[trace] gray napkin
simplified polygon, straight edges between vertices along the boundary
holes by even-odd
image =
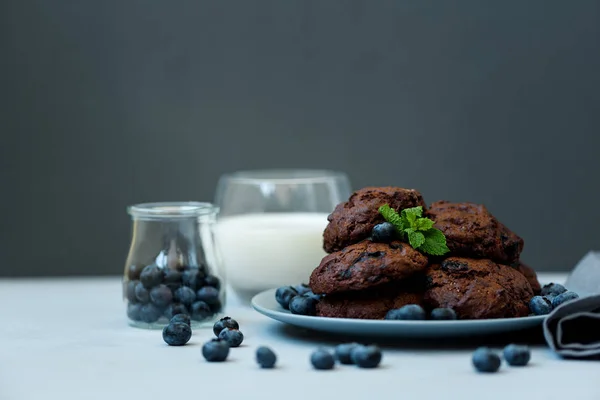
[[[565,284],[568,290],[578,293],[581,297],[576,300],[570,301],[558,307],[545,319],[543,328],[545,339],[550,347],[561,356],[573,358],[591,358],[600,357],[600,252],[589,252],[576,266],[569,276]]]

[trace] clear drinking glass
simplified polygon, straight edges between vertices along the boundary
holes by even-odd
[[[126,302],[128,318],[130,325],[143,328],[162,328],[174,314],[182,313],[191,316],[193,326],[209,325],[217,318],[224,306],[225,298],[225,287],[222,274],[218,266],[218,259],[214,245],[212,229],[216,220],[217,208],[210,203],[194,202],[166,202],[138,204],[127,208],[133,222],[131,245],[126,263],[123,282],[123,296]]]
[[[328,222],[327,217],[338,203],[345,201],[350,196],[351,189],[348,177],[341,171],[301,170],[268,170],[236,172],[222,176],[218,184],[215,202],[220,210],[215,227],[215,236],[220,257],[230,285],[241,298],[247,300],[260,291],[284,285],[306,283],[313,269],[318,265],[325,254],[322,244],[322,234]]]

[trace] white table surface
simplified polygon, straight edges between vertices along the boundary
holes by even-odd
[[[360,398],[427,399],[559,399],[600,400],[600,361],[568,361],[559,359],[542,343],[534,346],[531,365],[524,368],[511,368],[503,364],[499,373],[484,376],[473,371],[470,358],[475,342],[454,344],[445,342],[401,343],[385,346],[382,364],[377,370],[365,370],[350,366],[337,366],[333,371],[315,371],[310,366],[308,354],[319,345],[333,346],[338,343],[334,338],[295,329],[264,317],[248,307],[231,302],[226,313],[238,320],[245,335],[244,346],[232,350],[226,363],[207,363],[201,356],[201,345],[213,336],[211,329],[195,331],[189,344],[183,347],[169,347],[162,341],[161,332],[136,329],[127,326],[119,278],[84,278],[78,279],[0,279],[0,307],[2,319],[0,330],[0,400],[177,399],[326,399]],[[263,371],[255,364],[254,351],[259,344],[271,346],[278,354],[278,368]],[[543,276],[543,281],[562,281],[560,276]]]

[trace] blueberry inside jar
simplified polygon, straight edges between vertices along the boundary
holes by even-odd
[[[225,302],[225,283],[219,271],[212,231],[218,209],[211,204],[199,202],[138,203],[127,208],[133,222],[130,248],[127,258],[123,279],[124,314],[130,326],[149,329],[162,329],[175,314],[185,314],[191,318],[192,327],[210,326],[221,317]]]

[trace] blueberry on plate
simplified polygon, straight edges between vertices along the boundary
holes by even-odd
[[[212,310],[211,310],[209,305],[202,301],[197,301],[192,304],[191,309],[191,318],[197,321],[201,321],[207,318],[213,314]]]
[[[371,233],[371,237],[372,241],[376,242],[387,243],[393,240],[395,236],[396,232],[394,225],[389,222],[384,222],[374,226]]]
[[[169,320],[174,316],[178,314],[182,314],[189,315],[189,312],[186,306],[180,303],[170,303],[172,304],[168,305],[164,312],[164,316]]]
[[[567,290],[563,285],[556,283],[550,283],[545,285],[544,285],[541,290],[541,296],[552,297],[554,297],[563,293],[567,291]]]
[[[314,316],[316,313],[316,309],[317,301],[310,297],[302,296],[294,296],[290,301],[289,305],[289,309],[292,314],[304,315],[309,316]]]
[[[315,369],[322,370],[328,370],[334,368],[335,361],[333,355],[323,348],[319,348],[313,352],[310,357],[310,361],[312,365]]]
[[[256,360],[258,364],[259,364],[261,368],[273,368],[275,365],[277,359],[276,355],[269,347],[262,346],[257,349],[256,354]]]
[[[298,285],[293,286],[293,287],[296,291],[298,295],[303,295],[311,290],[309,286],[307,284],[303,283]]]
[[[189,307],[196,299],[196,293],[191,288],[186,286],[182,286],[175,291],[173,297],[175,302],[181,303]]]
[[[457,318],[456,312],[453,309],[449,308],[436,308],[431,311],[430,316],[431,320],[456,320]]]
[[[551,303],[553,308],[555,308],[566,302],[574,300],[579,298],[579,296],[577,293],[570,291],[566,291],[552,298],[552,299]]]
[[[219,339],[224,340],[228,343],[230,347],[239,347],[244,340],[244,336],[241,331],[236,329],[224,328],[220,333],[218,337]]]
[[[409,304],[400,308],[389,310],[386,314],[384,319],[389,320],[424,320],[426,317],[426,313],[424,309],[420,305],[414,304]]]
[[[151,323],[156,322],[160,318],[162,313],[160,309],[153,304],[149,303],[141,306],[140,311],[140,320],[146,323]]]
[[[148,289],[150,289],[153,287],[158,285],[162,282],[164,274],[163,275],[163,270],[156,265],[152,264],[145,267],[141,272],[139,281]]]
[[[188,325],[191,325],[191,320],[188,314],[175,314],[170,320],[170,322],[171,324],[176,323],[184,323]]]
[[[357,346],[353,348],[351,352],[351,356],[352,362],[361,368],[374,368],[378,366],[381,361],[382,357],[382,353],[378,346],[372,345],[367,346]]]
[[[173,299],[173,295],[170,289],[164,284],[160,284],[150,290],[150,299],[156,306],[160,307],[164,307],[171,303]]]
[[[216,304],[220,302],[219,297],[219,290],[213,287],[209,286],[205,286],[201,288],[196,292],[196,300],[203,301],[210,305]]]
[[[134,290],[136,298],[140,303],[148,303],[150,298],[149,293],[149,292],[140,281],[136,285]]]
[[[504,358],[509,365],[514,366],[523,366],[527,365],[531,357],[531,353],[528,346],[523,345],[509,344],[504,348],[503,353]]]
[[[221,285],[220,279],[213,275],[209,275],[204,278],[204,285],[206,286],[210,286],[215,288],[218,290],[220,289]]]
[[[552,310],[552,302],[548,298],[541,296],[534,296],[530,301],[529,305],[530,311],[537,315],[544,315],[549,314]]]
[[[295,288],[288,286],[280,287],[276,290],[275,296],[276,300],[284,309],[289,310],[289,303],[292,298],[298,294]]]
[[[335,347],[334,353],[337,360],[342,364],[349,365],[353,363],[351,353],[356,347],[360,346],[360,344],[353,342],[351,343],[346,343],[340,344]]]
[[[226,328],[233,329],[239,329],[239,325],[237,321],[228,316],[225,317],[214,323],[213,330],[214,334],[218,337],[222,330]]]
[[[140,321],[141,319],[141,309],[142,305],[138,304],[130,303],[127,307],[127,316],[132,320],[136,321]]]
[[[472,361],[473,365],[477,371],[481,372],[490,373],[497,372],[500,367],[501,363],[501,359],[498,355],[488,348],[484,347],[480,347],[473,353],[472,357]]]
[[[309,291],[302,294],[302,296],[311,298],[318,302],[319,301],[321,300],[322,296],[323,295],[316,294],[311,291]]]
[[[168,345],[173,346],[182,346],[186,344],[190,339],[192,335],[192,331],[189,324],[178,322],[174,323],[170,323],[164,327],[162,333],[163,339]]]
[[[229,346],[226,341],[221,340],[217,338],[205,343],[202,348],[202,354],[205,359],[210,362],[221,362],[226,360],[229,353]]]

